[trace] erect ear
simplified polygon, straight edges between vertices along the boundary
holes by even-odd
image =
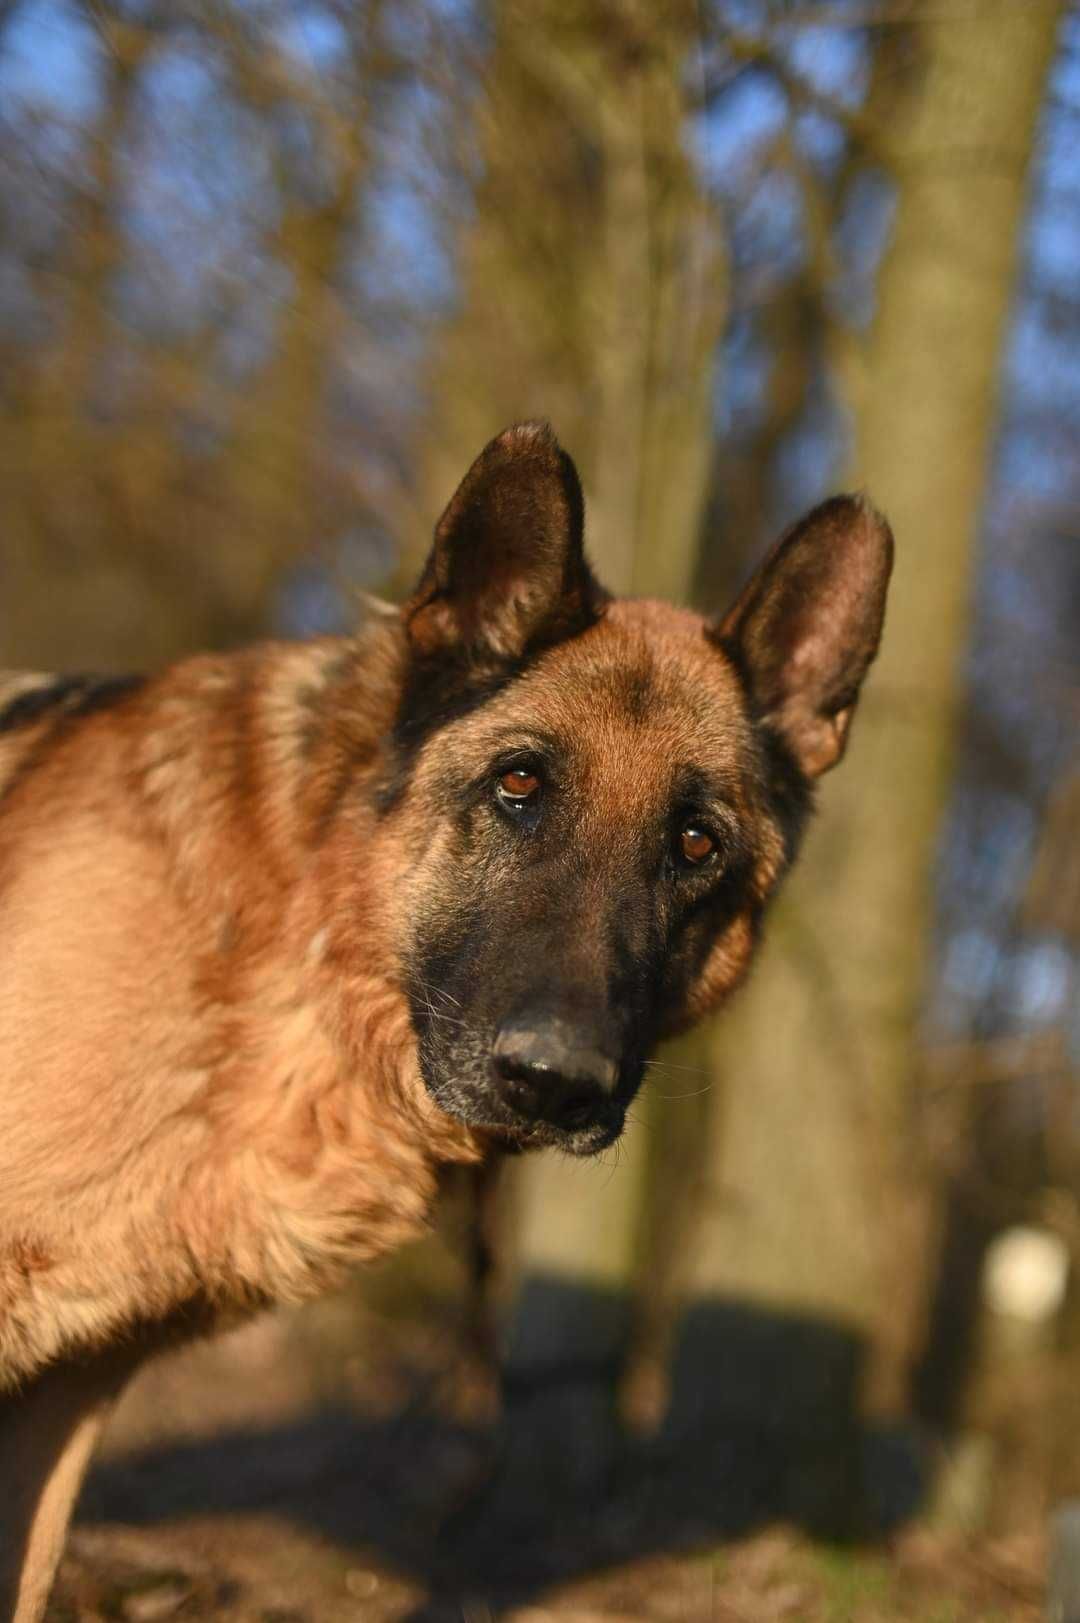
[[[445,661],[488,669],[517,661],[527,653],[587,628],[600,614],[607,597],[591,575],[583,553],[583,497],[575,467],[546,423],[529,422],[510,427],[489,443],[471,467],[436,526],[433,548],[417,587],[404,609],[404,622],[414,655],[425,661]]]
[[[878,649],[893,555],[893,538],[887,522],[862,495],[839,495],[824,502],[795,524],[781,539],[712,635],[742,671],[760,719],[778,733],[806,776],[816,777],[841,759],[861,684]]]

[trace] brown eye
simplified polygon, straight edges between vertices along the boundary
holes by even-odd
[[[680,837],[680,849],[683,860],[692,865],[700,865],[713,855],[716,847],[714,839],[706,830],[691,822],[682,831]]]
[[[541,789],[541,783],[538,775],[525,769],[513,769],[504,773],[499,777],[496,788],[497,797],[503,805],[516,810],[535,804]]]

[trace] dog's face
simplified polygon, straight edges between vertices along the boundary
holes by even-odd
[[[428,568],[405,613],[410,661],[396,736],[396,776],[385,796],[405,857],[401,957],[425,1083],[444,1111],[519,1146],[554,1144],[577,1154],[595,1153],[617,1138],[652,1045],[715,1005],[746,971],[765,904],[795,851],[815,776],[840,757],[860,682],[877,648],[891,555],[888,529],[866,504],[846,497],[827,504],[790,532],[721,624],[659,603],[609,600],[593,579],[582,555],[582,500],[573,468],[546,429],[526,424],[499,437],[476,462],[440,523]]]

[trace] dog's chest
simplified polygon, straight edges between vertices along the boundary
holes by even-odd
[[[373,1042],[366,1053],[348,1056],[330,1034],[325,1009],[316,998],[299,994],[247,1004],[218,1026],[219,1059],[195,1108],[202,1126],[200,1155],[178,1196],[174,1219],[184,1247],[193,1258],[203,1287],[219,1300],[296,1300],[336,1282],[350,1263],[372,1259],[415,1237],[424,1228],[437,1187],[434,1160],[403,1095],[399,1056],[384,1042]]]

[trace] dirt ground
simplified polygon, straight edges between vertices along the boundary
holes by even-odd
[[[1005,1541],[966,1541],[905,1523],[887,1537],[850,1545],[827,1544],[769,1514],[771,1477],[760,1438],[712,1438],[666,1450],[621,1448],[594,1382],[515,1394],[499,1427],[471,1422],[447,1404],[436,1374],[444,1354],[436,1327],[424,1358],[395,1346],[381,1364],[342,1354],[342,1331],[356,1343],[355,1303],[329,1303],[301,1318],[271,1317],[219,1342],[162,1361],[143,1374],[122,1406],[84,1498],[49,1615],[50,1623],[187,1623],[199,1617],[229,1623],[758,1623],[1032,1623],[1041,1616],[1045,1549],[1037,1532]]]
[[[972,1546],[911,1531],[887,1550],[853,1552],[821,1547],[786,1529],[769,1530],[714,1550],[626,1561],[550,1587],[520,1604],[479,1593],[439,1597],[359,1544],[349,1548],[309,1534],[280,1516],[196,1517],[164,1524],[150,1532],[107,1526],[79,1529],[64,1567],[49,1623],[96,1623],[107,1618],[146,1623],[203,1618],[229,1623],[491,1623],[753,1623],[1035,1623],[1041,1615],[1040,1551],[1034,1541]]]

